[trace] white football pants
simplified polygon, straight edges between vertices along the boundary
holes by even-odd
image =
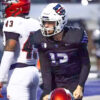
[[[7,88],[7,96],[9,99],[10,100],[36,100],[37,92],[37,90],[39,82],[39,73],[37,68],[32,66],[28,66],[30,67],[16,68],[10,71],[9,80],[9,82]]]

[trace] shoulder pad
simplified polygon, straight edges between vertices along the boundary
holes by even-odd
[[[65,28],[65,35],[64,40],[69,43],[84,43],[86,39],[87,42],[86,38],[87,34],[86,36],[86,32],[84,32],[84,30],[80,28],[72,27],[68,26],[70,27]]]
[[[38,20],[31,18],[25,20],[28,20],[28,28],[33,31],[36,31],[40,29],[40,25]]]
[[[20,33],[21,29],[22,19],[21,17],[9,17],[4,21],[3,30],[4,31],[9,32]]]

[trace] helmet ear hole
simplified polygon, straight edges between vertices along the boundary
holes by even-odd
[[[62,18],[64,21],[65,17],[65,16],[63,16]]]

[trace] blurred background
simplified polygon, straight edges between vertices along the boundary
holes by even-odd
[[[85,96],[84,100],[100,100],[100,0],[31,0],[32,3],[31,6],[30,16],[37,19],[39,18],[40,14],[43,9],[48,3],[52,3],[55,2],[63,4],[67,12],[68,19],[68,23],[66,24],[71,25],[76,27],[80,27],[84,29],[85,29],[88,35],[88,41],[89,39],[88,45],[88,49],[90,57],[91,65],[91,70],[87,81],[85,87],[85,91],[84,96]],[[3,45],[2,42],[2,34],[1,30],[2,26],[2,20],[1,18],[0,33],[0,60],[2,56]],[[0,12],[0,16],[2,16],[1,14]],[[1,4],[0,6],[1,8]]]

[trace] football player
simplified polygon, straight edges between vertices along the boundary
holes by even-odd
[[[30,0],[3,0],[5,1],[1,3],[5,6],[4,14],[5,18],[3,28],[3,32],[4,44],[5,46],[3,56],[1,61],[0,70],[0,93],[3,86],[3,83],[6,75],[9,71],[10,70],[9,80],[7,88],[7,95],[9,100],[36,100],[36,93],[39,81],[39,77],[37,67],[36,69],[37,55],[37,51],[34,47],[33,45],[29,44],[27,45],[26,43],[28,39],[31,32],[34,32],[38,30],[40,26],[39,27],[39,22],[36,20],[27,16],[29,14],[30,8]]]
[[[90,70],[90,62],[87,48],[88,38],[87,33],[82,29],[81,28],[69,27],[67,25],[66,26],[68,17],[67,19],[66,11],[62,5],[57,3],[51,3],[45,7],[43,10],[40,17],[41,30],[39,30],[35,33],[37,34],[31,34],[29,42],[36,45],[34,46],[38,48],[41,70],[42,74],[44,87],[43,90],[44,91],[42,96],[43,98],[43,100],[47,100],[48,99],[48,95],[53,89],[62,87],[67,89],[71,91],[71,93],[73,93],[74,98],[78,100],[81,100],[83,96],[84,86]]]

